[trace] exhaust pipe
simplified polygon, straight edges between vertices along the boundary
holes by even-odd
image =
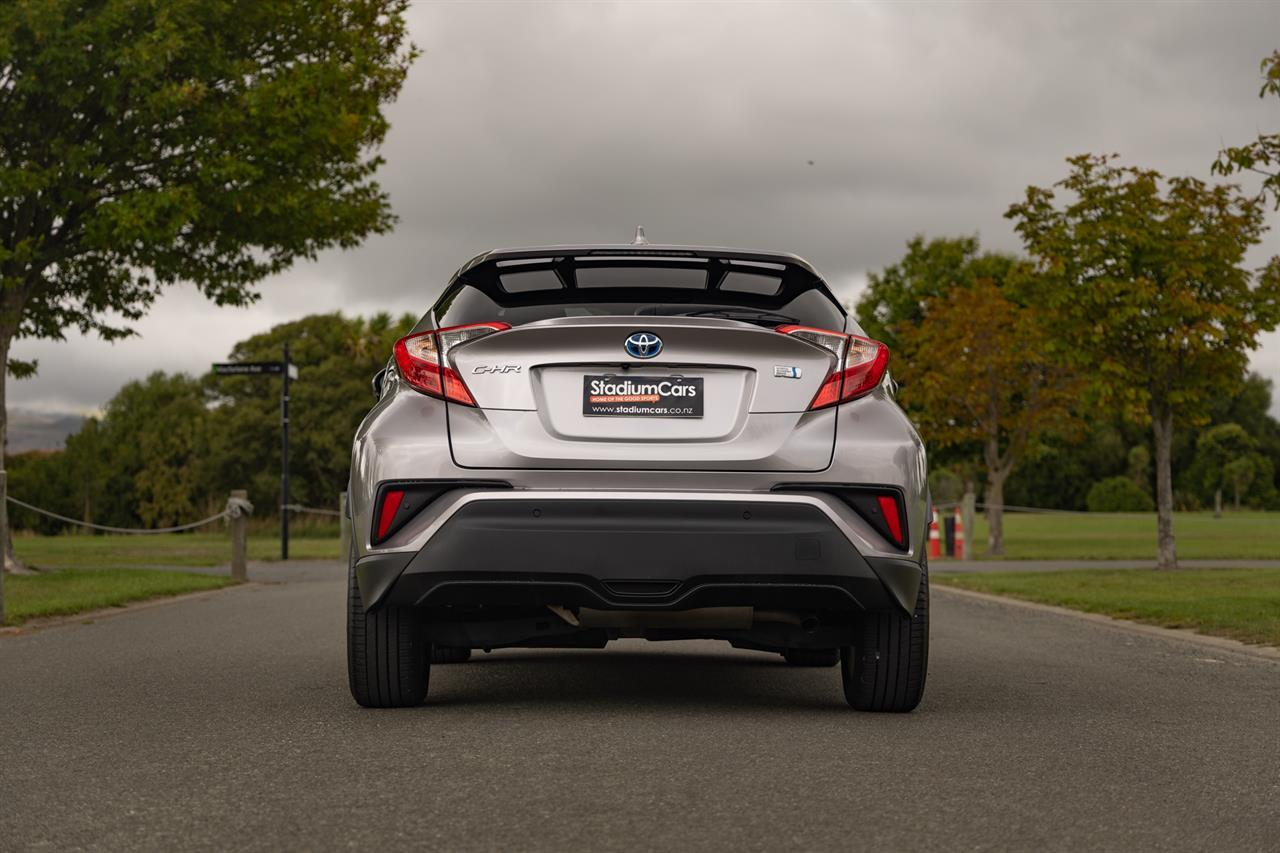
[[[601,610],[581,607],[576,614],[562,607],[552,605],[551,610],[570,624],[584,628],[643,629],[704,629],[743,630],[751,628],[753,607],[712,607],[678,611],[655,611]]]
[[[820,626],[820,620],[812,614],[804,614],[791,611],[771,611],[763,610],[754,612],[754,621],[758,623],[778,623],[798,626],[806,633],[814,633]]]
[[[606,628],[627,630],[646,629],[701,629],[746,630],[759,623],[778,623],[797,626],[806,633],[814,633],[820,626],[820,621],[815,615],[786,611],[757,611],[750,607],[710,607],[679,611],[639,610],[603,610],[583,607],[576,611],[557,605],[549,605],[548,609],[570,626],[585,628]]]

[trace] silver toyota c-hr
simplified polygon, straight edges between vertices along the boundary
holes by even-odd
[[[348,607],[349,681],[356,702],[373,707],[410,706],[425,701],[432,663],[464,662],[474,649],[513,647],[601,648],[614,638],[725,640],[736,647],[774,653],[796,666],[841,666],[844,695],[854,709],[909,712],[924,693],[928,653],[927,496],[925,454],[921,440],[894,400],[887,347],[864,336],[811,266],[790,254],[630,243],[616,246],[564,246],[487,252],[464,265],[412,333],[397,342],[388,367],[373,380],[378,399],[354,438],[349,507],[353,524]]]

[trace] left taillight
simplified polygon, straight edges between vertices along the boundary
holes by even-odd
[[[463,379],[449,363],[448,356],[454,347],[485,336],[512,328],[509,324],[500,321],[451,327],[409,335],[397,341],[394,347],[394,357],[401,375],[410,386],[427,395],[474,407],[475,401]]]
[[[856,399],[874,390],[883,380],[889,361],[889,349],[885,344],[868,338],[799,325],[783,325],[776,328],[777,332],[798,338],[828,350],[835,356],[834,364],[809,406],[809,410],[817,410]]]

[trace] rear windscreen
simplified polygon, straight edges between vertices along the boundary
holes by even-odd
[[[842,331],[846,316],[823,282],[806,269],[779,264],[696,258],[647,263],[629,259],[555,259],[490,262],[471,269],[452,283],[433,308],[440,327],[499,321],[515,326],[553,318],[591,316],[705,316],[739,320],[766,326],[797,324]]]

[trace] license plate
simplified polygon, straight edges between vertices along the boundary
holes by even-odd
[[[702,377],[662,376],[585,375],[583,388],[583,416],[594,416],[702,418],[704,413]]]

